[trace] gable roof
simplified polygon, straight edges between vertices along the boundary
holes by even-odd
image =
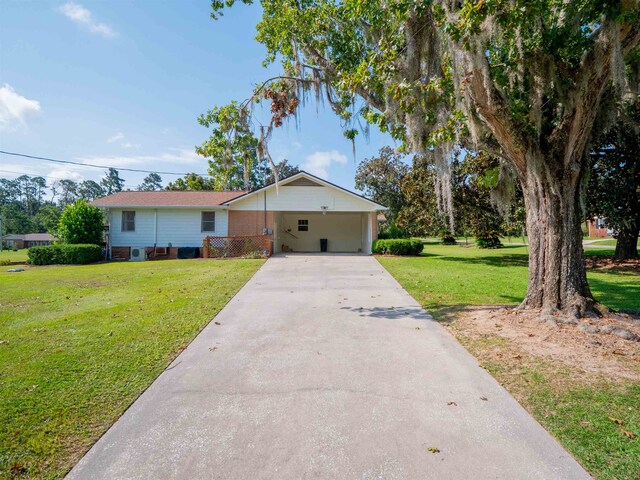
[[[375,206],[377,210],[387,210],[387,207],[371,200],[361,195],[327,181],[305,171],[300,171],[300,172],[279,181],[278,187],[284,187],[291,184],[295,186],[301,185],[300,179],[306,178],[311,183],[321,184],[317,186],[324,186],[336,189],[367,202],[373,206]],[[266,190],[276,188],[276,184],[272,184],[267,186],[241,195],[228,201],[225,205],[230,205],[234,203]],[[308,182],[306,186],[310,186]]]
[[[247,192],[245,191],[122,191],[90,202],[92,205],[100,207],[204,207],[221,206],[230,200],[243,195]]]

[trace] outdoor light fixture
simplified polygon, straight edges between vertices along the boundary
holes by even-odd
[[[329,208],[328,206],[322,206],[320,207],[324,216],[325,214],[326,216],[326,213]]]

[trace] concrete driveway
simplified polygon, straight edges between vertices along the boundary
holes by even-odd
[[[216,317],[194,341],[109,430],[69,474],[70,479],[572,479],[590,478],[563,448],[440,326],[433,321],[373,257],[350,255],[291,255],[272,257]]]

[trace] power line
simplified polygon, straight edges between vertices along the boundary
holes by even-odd
[[[77,162],[66,160],[53,159],[51,158],[35,156],[15,152],[11,152],[0,150],[1,154],[26,158],[47,161],[56,163],[76,165],[86,167],[90,167],[103,169],[108,168],[113,168],[117,170],[141,173],[154,173],[164,175],[184,176],[194,172],[182,173],[157,171],[120,167],[112,167],[104,165],[99,165]],[[201,176],[210,176],[207,174],[195,174]]]

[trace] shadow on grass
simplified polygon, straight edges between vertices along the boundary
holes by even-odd
[[[614,309],[621,309],[640,310],[640,285],[638,281],[638,277],[629,275],[628,281],[620,282],[609,282],[603,281],[597,278],[589,278],[588,282],[592,290],[598,301]]]
[[[523,267],[528,267],[528,254],[505,254],[507,255],[474,257],[464,257],[440,256],[440,260],[455,262],[465,264],[482,264],[500,267],[512,267],[516,266]]]

